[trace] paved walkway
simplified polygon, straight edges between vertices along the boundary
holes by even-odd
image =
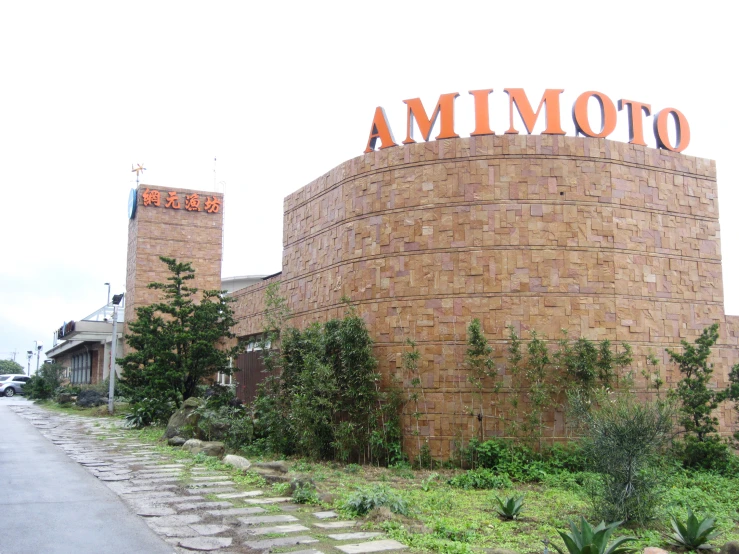
[[[117,495],[38,433],[31,422],[49,431],[56,425],[47,416],[37,420],[36,412],[15,402],[11,405],[5,397],[0,404],[0,427],[2,434],[0,446],[0,520],[2,527],[0,550],[3,554],[90,554],[94,553],[123,554],[137,553],[170,554],[176,550],[158,536],[139,518],[132,513]],[[33,418],[30,423],[10,410],[22,410],[25,418]]]
[[[217,551],[221,554],[248,553],[256,551],[276,551],[294,554],[363,554],[404,550],[406,546],[377,532],[363,532],[353,529],[357,521],[339,521],[336,513],[293,504],[290,497],[270,497],[271,488],[259,489],[238,486],[227,472],[212,471],[202,466],[183,464],[154,446],[137,443],[120,430],[121,421],[60,414],[27,404],[9,407],[18,415],[26,419],[54,444],[76,464],[76,470],[84,474],[86,470],[121,498],[148,526],[177,552]],[[0,552],[117,552],[106,547],[95,550],[10,550],[0,547]],[[132,547],[129,543],[125,552],[157,553],[161,550]],[[73,513],[66,516],[71,524],[78,516]],[[36,441],[44,441],[39,435],[34,435]]]

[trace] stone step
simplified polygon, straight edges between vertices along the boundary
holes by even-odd
[[[330,519],[338,517],[336,512],[334,511],[322,511],[318,512],[314,512],[312,515],[317,518],[322,520],[326,519]]]
[[[355,521],[338,521],[334,522],[322,522],[312,524],[316,527],[323,529],[337,529],[344,528],[353,527],[358,523]]]
[[[290,515],[270,515],[266,516],[255,516],[251,517],[239,518],[239,521],[243,524],[248,526],[255,525],[259,525],[267,523],[281,523],[298,521],[298,518]]]
[[[370,553],[406,549],[407,546],[394,540],[388,539],[386,540],[382,540],[351,544],[337,545],[336,548],[347,554],[366,554]]]
[[[247,532],[250,534],[257,535],[261,535],[271,533],[283,533],[304,532],[308,532],[311,530],[303,525],[297,524],[291,525],[281,525],[269,527],[262,527],[251,529]]]
[[[240,492],[234,493],[229,493],[215,495],[219,498],[226,499],[231,499],[240,498],[262,496],[263,492],[259,490],[255,490],[253,491]]]
[[[301,544],[307,544],[319,542],[318,540],[307,535],[280,538],[257,541],[247,541],[242,544],[254,550],[265,550],[277,547],[291,546]]]
[[[349,533],[329,534],[328,537],[332,539],[337,541],[354,540],[364,540],[384,535],[380,532],[355,532],[353,533]]]
[[[217,550],[231,546],[232,542],[232,537],[195,537],[193,538],[188,538],[178,541],[178,545],[188,550],[205,551],[210,551]]]
[[[267,511],[259,507],[245,508],[237,508],[231,507],[229,508],[213,510],[208,511],[208,515],[209,514],[215,517],[228,516],[232,516],[251,515],[260,513],[264,513]]]
[[[270,498],[262,498],[246,499],[244,502],[251,504],[274,504],[278,503],[289,502],[293,500],[291,497],[274,497]]]

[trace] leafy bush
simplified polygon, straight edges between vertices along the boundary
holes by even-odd
[[[522,495],[518,496],[511,496],[504,501],[496,495],[495,500],[497,504],[496,511],[502,518],[512,520],[517,519],[522,510],[524,497],[525,496]]]
[[[305,504],[318,505],[320,502],[316,488],[312,483],[297,483],[292,496],[294,502],[298,504]]]
[[[715,471],[727,475],[734,475],[739,469],[739,459],[732,452],[728,444],[716,435],[709,435],[702,441],[688,434],[683,441],[676,441],[673,445],[673,455],[682,462],[685,467]]]
[[[380,507],[387,507],[391,512],[402,515],[407,516],[409,513],[407,502],[398,494],[385,486],[376,486],[361,489],[351,494],[344,502],[344,508],[356,516],[362,516],[374,509]]]
[[[620,546],[627,542],[636,540],[636,537],[620,537],[615,539],[614,543],[608,546],[608,542],[611,535],[622,522],[616,522],[606,525],[603,521],[594,528],[581,516],[581,525],[579,529],[574,522],[570,522],[570,533],[558,531],[565,544],[569,554],[619,554],[631,552],[633,550]],[[565,554],[557,545],[551,544],[561,554]]]
[[[29,398],[42,400],[51,399],[55,394],[60,385],[65,368],[61,364],[55,363],[46,363],[41,365],[37,374],[31,377],[29,381],[23,387],[24,394]]]
[[[708,542],[720,534],[715,531],[716,527],[714,518],[710,516],[705,517],[701,522],[688,507],[688,517],[685,525],[675,517],[671,515],[671,522],[674,532],[673,534],[668,536],[670,544],[674,546],[685,548],[690,551],[701,549],[714,549]]]
[[[449,479],[448,484],[453,487],[465,489],[488,489],[507,488],[513,486],[510,478],[505,474],[497,474],[491,470],[483,468],[471,470]]]
[[[173,402],[168,400],[144,398],[130,406],[130,411],[125,417],[126,426],[139,429],[152,424],[165,424],[175,409]]]

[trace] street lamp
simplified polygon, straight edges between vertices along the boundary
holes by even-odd
[[[111,349],[111,355],[109,379],[109,392],[108,411],[112,416],[114,409],[115,375],[115,365],[117,341],[117,329],[118,309],[124,298],[124,293],[114,295],[112,301],[114,306],[113,313],[113,323]]]
[[[40,357],[41,351],[43,347],[43,343],[39,341],[34,341],[36,345],[37,351],[37,363],[36,374],[38,374],[38,372],[40,364]]]
[[[31,359],[33,355],[33,351],[32,350],[28,350],[27,352],[28,366],[27,374],[30,378],[30,365]]]
[[[111,283],[107,282],[103,284],[106,285],[108,287],[107,292],[107,301],[106,306],[110,305],[110,284]]]

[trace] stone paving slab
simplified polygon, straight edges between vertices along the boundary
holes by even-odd
[[[314,527],[317,527],[321,529],[336,529],[352,527],[356,526],[357,522],[355,521],[337,521],[335,522],[327,522],[313,523]]]
[[[285,554],[323,554],[323,552],[313,549],[309,549],[311,550],[306,550],[290,551]]]
[[[196,537],[201,536],[198,532],[188,526],[179,526],[167,527],[163,526],[157,528],[156,532],[167,537],[175,537],[179,538]]]
[[[197,515],[174,515],[170,516],[158,517],[149,518],[147,521],[152,524],[158,526],[166,526],[166,527],[187,525],[200,522],[202,518]]]
[[[378,537],[384,534],[380,532],[356,532],[354,533],[349,533],[329,534],[328,537],[332,539],[337,541],[352,540],[363,540]]]
[[[197,502],[177,503],[176,508],[180,511],[185,511],[207,509],[216,509],[227,508],[233,505],[229,502],[204,501],[206,502]]]
[[[257,507],[249,508],[236,508],[232,507],[230,508],[211,510],[206,513],[215,517],[226,516],[249,515],[267,512],[262,508]]]
[[[226,525],[210,524],[194,524],[189,526],[191,528],[198,532],[201,535],[214,535],[228,531],[231,527]]]
[[[291,546],[301,544],[307,544],[319,542],[316,538],[305,535],[300,536],[280,538],[257,541],[245,541],[243,544],[255,550],[267,550],[276,547]]]
[[[388,539],[387,540],[373,541],[353,544],[337,545],[336,548],[347,554],[367,554],[377,552],[406,549],[408,547],[397,541]]]
[[[314,512],[312,515],[317,518],[322,520],[336,518],[338,514],[334,511],[321,511],[319,512]]]
[[[246,532],[251,535],[262,535],[272,533],[286,533],[301,532],[310,531],[310,529],[300,524],[295,524],[291,525],[286,525],[267,527],[261,527],[250,529]]]
[[[231,499],[260,496],[263,495],[263,492],[259,490],[255,490],[253,491],[239,492],[233,493],[217,494],[216,497],[224,499]]]
[[[299,521],[296,517],[289,515],[271,515],[269,516],[255,516],[251,517],[239,518],[239,521],[243,524],[248,526],[253,525],[259,525],[267,523],[275,523],[290,522]]]
[[[145,505],[147,506],[142,506],[136,509],[135,512],[138,515],[146,517],[159,516],[164,516],[173,515],[177,513],[174,509],[165,506],[155,505]]]
[[[178,541],[178,545],[189,550],[200,551],[210,551],[217,550],[231,546],[232,542],[232,538],[228,537],[198,537],[194,538],[189,538]]]
[[[228,486],[235,485],[235,481],[225,480],[227,481],[201,482],[193,482],[189,483],[189,488],[215,488],[224,487]]]
[[[235,492],[236,489],[233,487],[214,488],[208,490],[204,490],[201,488],[186,488],[187,492],[191,494],[204,494],[202,493],[213,494],[231,492]]]
[[[261,498],[245,499],[244,502],[251,504],[274,504],[278,503],[289,502],[293,500],[291,497],[274,497],[270,498]]]

